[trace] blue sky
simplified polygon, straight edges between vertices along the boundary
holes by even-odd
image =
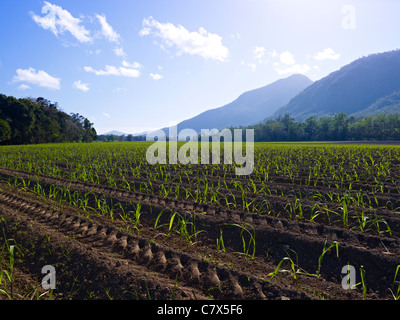
[[[78,112],[91,120],[99,134],[112,130],[135,133],[167,126],[194,116],[208,109],[219,107],[232,101],[245,91],[257,88],[295,73],[303,73],[314,81],[323,77],[356,59],[369,54],[400,48],[400,1],[394,0],[369,1],[365,0],[308,0],[211,0],[112,0],[83,1],[73,0],[0,0],[0,7],[0,93],[17,97],[43,97],[55,102],[67,113]]]

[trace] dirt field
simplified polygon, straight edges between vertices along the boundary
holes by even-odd
[[[171,170],[160,171],[163,175],[149,177],[148,172],[154,168],[143,166],[130,176],[117,170],[123,166],[117,162],[111,175],[99,169],[96,179],[71,178],[74,172],[83,172],[82,167],[75,167],[76,163],[48,158],[35,164],[32,168],[45,168],[46,163],[51,163],[58,171],[37,170],[3,164],[0,170],[0,215],[2,252],[0,270],[12,270],[11,280],[4,276],[0,287],[4,291],[0,299],[46,300],[127,299],[153,300],[208,299],[282,300],[325,299],[339,300],[368,299],[394,299],[398,294],[397,268],[400,263],[400,194],[397,187],[398,164],[393,160],[390,165],[391,180],[387,179],[380,192],[376,191],[378,184],[367,179],[343,180],[339,189],[333,181],[328,187],[325,179],[309,178],[308,166],[296,171],[296,175],[276,173],[271,169],[266,180],[265,172],[257,171],[250,177],[237,177],[232,173],[220,168],[212,171],[200,167],[185,174]],[[42,289],[42,268],[47,264],[56,269],[56,289]],[[345,290],[342,285],[342,268],[348,265],[355,266],[355,289]],[[20,154],[12,161],[27,164],[28,156]],[[329,198],[351,196],[354,202],[337,201]],[[15,245],[11,264],[9,248]],[[208,194],[210,188],[219,192]],[[359,167],[359,176],[365,170]],[[355,206],[357,195],[360,205]],[[121,187],[128,182],[129,188]]]

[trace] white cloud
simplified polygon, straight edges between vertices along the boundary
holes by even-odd
[[[144,27],[140,30],[139,35],[141,36],[145,36],[150,35],[151,31],[151,28],[147,27]],[[147,22],[147,19],[144,19],[143,24],[144,26],[145,22],[146,20]]]
[[[268,52],[268,56],[269,55],[272,57],[276,57],[278,53],[277,52],[274,48],[274,50],[270,52]]]
[[[96,14],[96,16],[100,23],[102,27],[102,33],[110,42],[114,42],[118,43],[120,38],[120,35],[116,32],[114,30],[111,25],[107,22],[106,17],[107,16],[103,15]]]
[[[226,61],[229,51],[226,47],[222,45],[222,38],[218,35],[207,32],[204,28],[200,27],[198,32],[191,32],[189,31],[181,25],[176,26],[171,23],[161,23],[155,20],[151,16],[147,19],[144,19],[142,24],[143,28],[141,29],[139,34],[142,36],[153,35],[161,38],[165,45],[169,47],[176,46],[178,55],[184,53],[194,55],[199,55],[206,59],[210,59],[222,61]]]
[[[108,113],[103,112],[103,115],[108,118],[112,118],[111,117]]]
[[[257,67],[257,65],[253,63],[249,63],[244,61],[241,61],[241,65],[247,66],[248,67],[252,69],[252,71],[256,71]]]
[[[311,67],[307,64],[302,64],[296,63],[296,61],[293,54],[289,51],[285,51],[280,54],[275,50],[272,51],[267,53],[272,57],[279,57],[279,62],[274,62],[272,66],[276,72],[280,75],[289,74],[304,74],[308,73],[311,69]]]
[[[26,90],[32,88],[30,86],[25,84],[20,84],[22,85],[18,86],[18,90]]]
[[[318,60],[319,61],[331,59],[329,60],[336,60],[340,58],[341,54],[339,53],[335,53],[333,49],[329,48],[327,48],[322,51],[314,55],[314,59]]]
[[[17,69],[17,75],[13,77],[13,82],[25,82],[47,88],[51,89],[55,89],[60,90],[60,79],[51,76],[45,72],[41,70],[37,71],[33,68],[28,69]],[[27,87],[22,87],[25,88]]]
[[[246,65],[248,66],[253,70],[251,71],[256,71],[257,66],[255,65],[257,64],[249,63]]]
[[[157,73],[156,74],[150,73],[150,77],[154,80],[159,80],[163,78],[163,76]]]
[[[61,34],[67,31],[71,33],[79,42],[91,42],[90,32],[85,27],[81,25],[81,20],[72,16],[68,11],[59,6],[50,3],[45,1],[41,12],[44,14],[48,14],[43,17],[41,17],[31,12],[31,15],[33,19],[38,25],[44,29],[50,30],[55,35]]]
[[[122,66],[128,68],[133,68],[137,69],[142,67],[140,63],[136,62],[132,63],[130,63],[125,60],[122,61]]]
[[[98,50],[85,50],[85,52],[87,55],[91,55],[93,54],[98,55],[102,53],[102,50],[100,49],[96,49]]]
[[[280,54],[280,61],[285,64],[288,65],[293,65],[295,64],[295,60],[293,54],[292,54],[288,51],[286,51]]]
[[[96,70],[93,68],[89,66],[85,66],[84,69],[86,72],[90,72],[100,76],[105,76],[109,75],[120,76],[131,77],[138,78],[140,75],[140,71],[136,69],[123,67],[118,67],[107,65],[106,64],[105,70]]]
[[[264,57],[266,49],[264,47],[260,46],[255,46],[254,50],[253,51],[253,55],[255,59],[261,61],[262,58]]]
[[[124,92],[128,91],[128,89],[124,87],[117,87],[117,88],[112,91],[115,92]]]
[[[84,92],[86,92],[90,90],[89,85],[84,83],[81,83],[81,80],[80,80],[73,82],[73,87]]]
[[[115,49],[114,47],[114,52],[116,56],[121,57],[125,57],[128,55],[123,51],[125,50],[121,47],[116,47]]]
[[[310,71],[310,69],[311,69],[309,65],[305,64],[302,65],[298,64],[291,65],[290,67],[282,67],[280,63],[277,62],[273,64],[273,66],[276,72],[281,75],[286,74],[291,74],[289,73],[298,74],[296,73],[304,74]]]

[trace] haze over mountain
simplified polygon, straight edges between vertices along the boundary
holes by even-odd
[[[324,116],[331,116],[342,112],[348,115],[362,116],[371,115],[376,115],[382,113],[394,113],[400,111],[400,50],[394,50],[389,52],[374,54],[358,59],[314,83],[297,95],[287,104],[278,109],[270,118],[275,118],[279,115],[283,115],[287,112],[298,121],[302,121],[311,116],[321,117]]]
[[[220,129],[227,128],[231,126],[236,127],[250,125],[261,121],[275,112],[278,108],[287,103],[297,94],[313,83],[307,76],[296,74],[287,78],[278,80],[266,86],[243,93],[234,101],[224,106],[208,110],[190,119],[180,122],[177,126],[178,132],[183,129],[188,128],[193,129],[200,133],[201,129]],[[167,131],[167,128],[162,129]]]
[[[118,136],[128,136],[130,134],[133,136],[142,136],[146,134],[147,132],[134,133],[125,133],[117,130],[114,130],[101,134],[103,136],[111,135]]]
[[[342,113],[359,118],[367,116],[375,116],[381,114],[400,114],[400,50],[386,52],[369,55],[356,60],[323,78],[314,82],[304,75],[297,74],[276,81],[263,87],[245,92],[232,102],[224,106],[206,111],[194,117],[181,122],[177,126],[178,132],[186,128],[193,129],[200,133],[201,129],[220,129],[232,127],[244,127],[263,122],[269,119],[275,119],[280,115],[288,114],[297,121],[303,121],[312,116],[318,117],[332,116]],[[168,135],[168,128],[163,129]]]
[[[351,114],[357,118],[362,117],[369,115],[370,116],[375,116],[381,114],[400,114],[400,89],[388,95],[379,99],[367,108],[361,111]]]
[[[108,132],[106,133],[101,134],[104,135],[109,135],[122,136],[126,136],[129,134],[120,131],[114,130]]]

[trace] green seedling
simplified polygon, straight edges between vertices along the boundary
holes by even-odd
[[[396,269],[391,289],[389,288],[390,291],[395,301],[400,299],[400,282],[398,279],[397,281],[397,276],[400,269],[400,265],[398,265]],[[397,285],[397,289],[396,287]]]
[[[325,255],[330,249],[335,247],[336,249],[336,256],[339,257],[339,243],[336,241],[335,241],[328,247],[326,247],[327,243],[327,240],[325,240],[322,253],[321,254],[319,257],[318,262],[318,266],[316,275],[319,279],[321,275],[321,271],[322,261]]]
[[[14,273],[15,253],[15,249],[19,250],[18,246],[9,244],[9,241],[14,241],[11,239],[7,240],[4,229],[3,228],[3,233],[5,242],[2,248],[1,255],[2,258],[5,250],[7,250],[9,257],[8,269],[5,269],[0,272],[0,286],[3,282],[3,289],[0,288],[0,293],[6,296],[10,300],[14,300],[14,286],[15,280]],[[7,288],[9,283],[9,289]],[[2,261],[0,259],[0,264]]]
[[[218,239],[217,240],[217,250],[223,250],[221,251],[225,252],[225,247],[223,237],[223,232],[220,228],[220,235]]]
[[[242,244],[243,252],[237,252],[242,255],[243,255],[248,259],[254,259],[255,255],[256,248],[255,235],[255,230],[253,226],[247,223],[244,223],[240,225],[238,224],[229,224],[227,225],[238,227],[240,230],[240,235],[242,242]],[[248,237],[248,244],[246,241],[246,237]]]

